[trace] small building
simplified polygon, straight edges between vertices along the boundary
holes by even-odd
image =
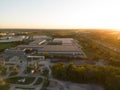
[[[11,49],[7,49],[3,52],[7,55],[10,56],[24,56],[25,55],[23,50],[21,50],[12,48]]]
[[[31,64],[38,63],[42,60],[45,60],[45,56],[27,56],[27,59],[28,65]]]
[[[45,60],[45,56],[27,56],[28,59],[35,60]]]

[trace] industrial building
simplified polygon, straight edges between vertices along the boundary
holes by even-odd
[[[58,54],[70,55],[75,56],[86,57],[85,53],[83,52],[81,48],[82,48],[77,42],[77,41],[72,38],[55,38],[50,40],[44,39],[46,38],[42,39],[38,39],[38,37],[36,40],[32,42],[28,45],[20,45],[16,47],[16,48],[20,50],[29,49],[34,49],[38,51],[38,53],[43,53],[41,54],[47,53],[51,55]]]

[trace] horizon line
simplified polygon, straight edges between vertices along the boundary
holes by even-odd
[[[14,29],[21,30],[34,30],[32,29],[39,30],[111,30],[120,31],[120,29],[116,29],[104,28],[0,28],[1,31],[2,29],[5,30],[6,29],[7,30],[12,29],[16,30]]]

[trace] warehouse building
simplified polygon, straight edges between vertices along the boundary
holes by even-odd
[[[59,54],[70,55],[75,56],[86,57],[85,53],[82,51],[82,47],[77,43],[77,41],[72,38],[55,38],[55,39],[48,41],[42,39],[41,42],[39,39],[38,38],[36,42],[39,44],[34,44],[30,43],[29,45],[20,45],[16,48],[21,49],[23,50],[24,49],[35,49],[39,52],[37,53],[43,53],[41,54],[47,53],[51,55],[55,54]],[[42,42],[47,42],[44,44],[40,44],[38,43],[42,43]],[[35,42],[34,40],[33,42]]]

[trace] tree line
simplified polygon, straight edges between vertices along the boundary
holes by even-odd
[[[73,64],[72,63],[68,65],[64,65],[63,63],[59,63],[52,66],[52,73],[55,79],[56,78],[62,80],[75,82],[80,83],[89,83],[103,85],[103,87],[107,90],[120,90],[120,68],[111,66],[101,66],[89,65],[77,66]]]

